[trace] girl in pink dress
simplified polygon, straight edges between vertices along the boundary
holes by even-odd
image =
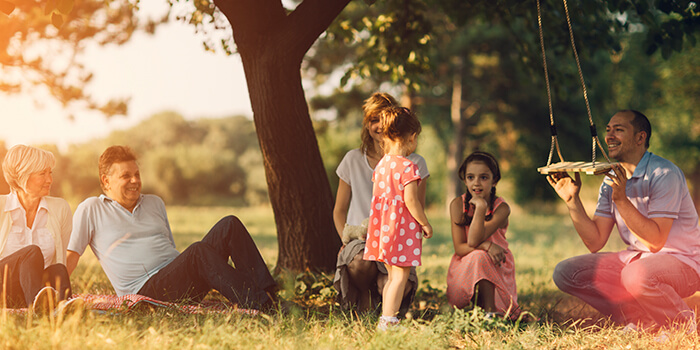
[[[421,265],[422,237],[431,238],[433,230],[426,216],[418,194],[420,178],[418,167],[406,157],[415,151],[417,144],[416,139],[421,130],[420,122],[408,108],[393,107],[382,111],[380,118],[383,137],[382,148],[384,155],[375,168],[373,175],[373,194],[371,203],[364,259],[383,262],[388,272],[388,280],[384,286],[381,317],[377,328],[382,331],[399,323],[397,316],[411,267]]]
[[[448,270],[446,295],[451,306],[462,308],[472,305],[479,306],[487,313],[487,317],[502,316],[517,316],[520,312],[517,302],[516,284],[514,273],[514,259],[505,236],[508,225],[509,207],[502,198],[496,196],[496,185],[501,177],[498,161],[489,153],[477,151],[468,156],[459,168],[459,175],[466,185],[467,193],[451,201],[450,212],[452,224],[452,234],[455,251]]]

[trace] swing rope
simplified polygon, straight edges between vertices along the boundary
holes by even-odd
[[[540,0],[537,0],[537,7],[538,23],[540,44],[542,53],[542,58],[544,70],[548,100],[549,114],[550,121],[551,141],[549,154],[547,162],[548,167],[551,163],[555,147],[560,161],[564,161],[560,148],[557,135],[556,127],[553,114],[553,110],[551,92],[545,50],[543,36],[542,22],[540,6]]]
[[[583,171],[590,174],[598,174],[603,173],[610,169],[610,164],[601,163],[596,166],[596,145],[609,163],[611,162],[601,143],[597,135],[596,127],[593,121],[585,83],[576,46],[568,8],[567,0],[563,0],[571,44],[579,75],[588,116],[589,124],[592,140],[592,163],[576,162],[573,163],[564,161],[560,148],[554,119],[551,93],[544,41],[540,0],[536,0],[537,6],[537,11],[539,35],[547,91],[550,121],[551,141],[550,150],[546,167],[538,168],[538,171],[544,174],[560,171],[574,171],[578,172]],[[553,165],[551,163],[555,147],[561,163]]]
[[[601,152],[609,163],[611,162],[598,137],[595,125],[593,121],[588,98],[586,85],[584,79],[575,43],[567,2],[567,0],[563,0],[571,44],[575,59],[581,84],[586,107],[589,121],[592,140],[592,163],[595,164],[596,160],[596,145],[599,147]],[[539,10],[539,0],[538,0],[538,12]],[[544,51],[543,43],[542,45]]]

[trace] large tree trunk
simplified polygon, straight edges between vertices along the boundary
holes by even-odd
[[[302,87],[300,69],[303,57],[313,43],[350,0],[306,0],[287,16],[279,0],[220,0],[215,3],[229,20],[233,28],[234,39],[244,67],[257,132],[263,156],[268,189],[278,231],[279,254],[277,267],[295,271],[314,270],[331,271],[335,266],[337,252],[341,244],[332,220],[333,197],[323,165]]]

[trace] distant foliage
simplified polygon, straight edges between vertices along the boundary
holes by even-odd
[[[155,115],[130,129],[116,131],[105,138],[71,146],[65,154],[61,154],[55,146],[38,146],[53,152],[57,159],[57,165],[54,171],[54,184],[51,195],[64,197],[76,203],[90,196],[98,195],[102,192],[99,185],[97,166],[99,155],[110,145],[128,145],[138,154],[144,192],[160,195],[168,205],[256,205],[267,201],[267,193],[261,156],[252,120],[241,116],[217,119],[186,120],[179,114],[172,112],[164,112]],[[0,183],[0,193],[8,193],[9,189],[3,179]],[[0,141],[0,156],[4,157],[7,148]]]

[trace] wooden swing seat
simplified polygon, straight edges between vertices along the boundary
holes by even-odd
[[[575,172],[584,173],[590,175],[598,175],[606,173],[610,171],[614,163],[600,162],[560,162],[541,167],[537,169],[540,174],[546,174],[560,172]]]

